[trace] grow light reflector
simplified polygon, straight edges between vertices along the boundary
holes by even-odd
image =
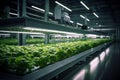
[[[79,2],[88,10],[90,10],[88,6],[84,3],[81,1]]]
[[[55,3],[61,6],[71,12],[73,11],[69,8],[65,6],[57,1],[55,1]]]

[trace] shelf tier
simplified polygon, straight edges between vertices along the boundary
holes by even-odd
[[[98,51],[100,51],[100,50],[105,48],[112,43],[110,42],[106,43],[105,43],[96,47],[85,51],[71,57],[63,60],[61,61],[59,61],[55,63],[50,65],[38,70],[32,72],[23,76],[19,76],[8,74],[6,74],[0,73],[0,79],[1,77],[6,80],[8,79],[9,80],[11,79],[12,80],[37,80],[35,79],[44,80],[48,80],[56,76],[62,72],[66,70],[76,64],[81,61],[86,60],[86,58]]]

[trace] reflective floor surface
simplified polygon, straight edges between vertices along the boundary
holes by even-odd
[[[120,80],[120,72],[119,74],[120,68],[120,43],[114,43],[111,45],[103,51],[88,63],[87,63],[81,67],[81,65],[72,71],[66,76],[65,76],[63,80]]]

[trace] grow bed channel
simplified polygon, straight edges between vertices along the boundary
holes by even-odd
[[[22,76],[15,75],[11,74],[5,73],[0,72],[0,79],[7,80],[38,80],[36,79],[43,80],[47,80],[51,79],[64,71],[68,69],[76,64],[81,61],[86,60],[86,58],[96,52],[101,50],[102,49],[106,48],[107,46],[111,44],[111,42],[106,42],[108,43],[105,43],[96,47],[93,48],[80,53],[81,54],[77,54],[71,57],[65,59],[61,61],[59,61],[53,64],[49,65],[45,67],[32,72],[24,75]]]

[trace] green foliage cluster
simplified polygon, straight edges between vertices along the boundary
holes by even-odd
[[[18,44],[18,40],[13,38],[2,38],[4,39],[0,39],[0,44],[13,45],[17,45]],[[26,44],[33,44],[44,43],[44,39],[40,39],[36,38],[37,39],[26,39]]]
[[[97,39],[93,40],[79,41],[73,42],[69,42],[53,44],[44,45],[44,44],[42,45],[40,44],[28,46],[16,46],[2,45],[1,43],[0,48],[0,66],[1,70],[5,72],[10,72],[11,74],[11,72],[16,74],[23,75],[32,71],[42,68],[46,66],[54,63],[58,61],[60,61],[64,59],[72,56],[89,49],[97,46],[106,42],[108,42],[111,40],[107,39]]]

